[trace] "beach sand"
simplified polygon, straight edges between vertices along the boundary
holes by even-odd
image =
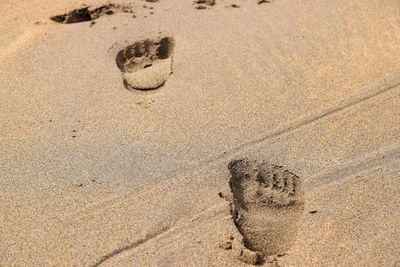
[[[176,0],[107,2],[67,0],[4,0],[0,27],[0,266],[245,266],[253,264],[268,266],[400,266],[400,11],[400,3],[395,0],[340,0],[260,1],[219,0],[202,3]],[[81,11],[64,15],[76,9]]]

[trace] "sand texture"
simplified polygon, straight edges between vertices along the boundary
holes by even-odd
[[[270,0],[145,0],[104,2],[97,0],[3,0],[0,21],[0,266],[385,266],[400,266],[400,2],[396,0]]]

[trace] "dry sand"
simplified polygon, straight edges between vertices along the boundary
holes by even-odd
[[[400,259],[400,3],[396,0],[302,0],[248,1],[229,0],[201,3],[177,0],[160,0],[156,2],[117,0],[112,7],[98,8],[107,3],[98,1],[56,0],[3,0],[0,26],[0,266],[244,266],[248,263],[287,266],[399,266]],[[291,193],[284,184],[261,187],[276,176],[267,170],[262,183],[252,181],[232,193],[229,184],[235,177],[227,167],[232,160],[247,158],[253,167],[237,176],[240,182],[261,172],[260,161],[269,166],[280,166],[295,178],[281,181],[301,181],[301,194],[287,200]],[[237,209],[241,194],[247,194],[241,221],[230,212]],[[59,23],[49,18],[82,8],[77,18],[72,14],[56,18],[60,22],[94,19],[77,23]],[[174,44],[168,53],[160,52],[160,39],[170,37]],[[116,62],[119,51],[125,51],[123,68]],[[262,229],[263,220],[272,227]],[[136,54],[134,44],[141,47]],[[297,208],[290,211],[292,201]]]

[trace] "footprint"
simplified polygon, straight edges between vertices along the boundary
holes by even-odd
[[[92,21],[104,15],[112,15],[118,11],[121,11],[127,13],[134,13],[128,6],[123,6],[115,4],[108,4],[95,8],[85,7],[78,9],[73,10],[65,14],[51,17],[52,20],[56,22],[66,24],[83,22],[88,21]]]
[[[265,257],[273,255],[282,255],[292,246],[296,238],[298,223],[301,218],[304,208],[304,195],[300,178],[294,174],[280,166],[273,165],[265,162],[250,161],[246,159],[237,160],[231,161],[228,167],[231,173],[230,186],[233,196],[232,212],[234,222],[239,231],[243,236],[245,246],[251,250],[259,253]]]
[[[195,4],[195,8],[198,9],[207,9],[206,5],[207,6],[214,6],[216,4],[216,0],[195,0],[193,3]]]
[[[148,39],[138,41],[118,52],[116,59],[116,63],[123,76],[125,87],[129,90],[133,89],[144,90],[156,89],[162,86],[167,80],[172,72],[172,60],[175,44],[174,38],[170,37],[162,37],[164,38]]]

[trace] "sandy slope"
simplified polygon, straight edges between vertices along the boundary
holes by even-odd
[[[234,250],[223,250],[217,245],[228,236],[237,234],[231,219],[228,203],[218,196],[218,192],[230,193],[228,163],[231,159],[245,157],[269,161],[283,166],[300,177],[304,183],[305,205],[295,244],[278,262],[282,265],[392,266],[400,260],[399,176],[400,134],[400,4],[396,1],[299,1],[277,0],[273,3],[257,5],[257,1],[221,1],[205,10],[195,9],[192,1],[162,0],[153,4],[142,1],[131,2],[133,12],[100,17],[95,23],[57,24],[48,18],[82,6],[82,1],[54,1],[4,1],[6,13],[0,20],[0,257],[1,265],[36,265],[183,266],[193,265],[242,266]],[[176,41],[171,75],[163,87],[151,92],[127,91],[123,85],[121,72],[114,62],[118,51],[138,40],[172,36]],[[104,2],[91,1],[83,3],[97,6]],[[240,8],[225,7],[232,3],[240,4]]]

